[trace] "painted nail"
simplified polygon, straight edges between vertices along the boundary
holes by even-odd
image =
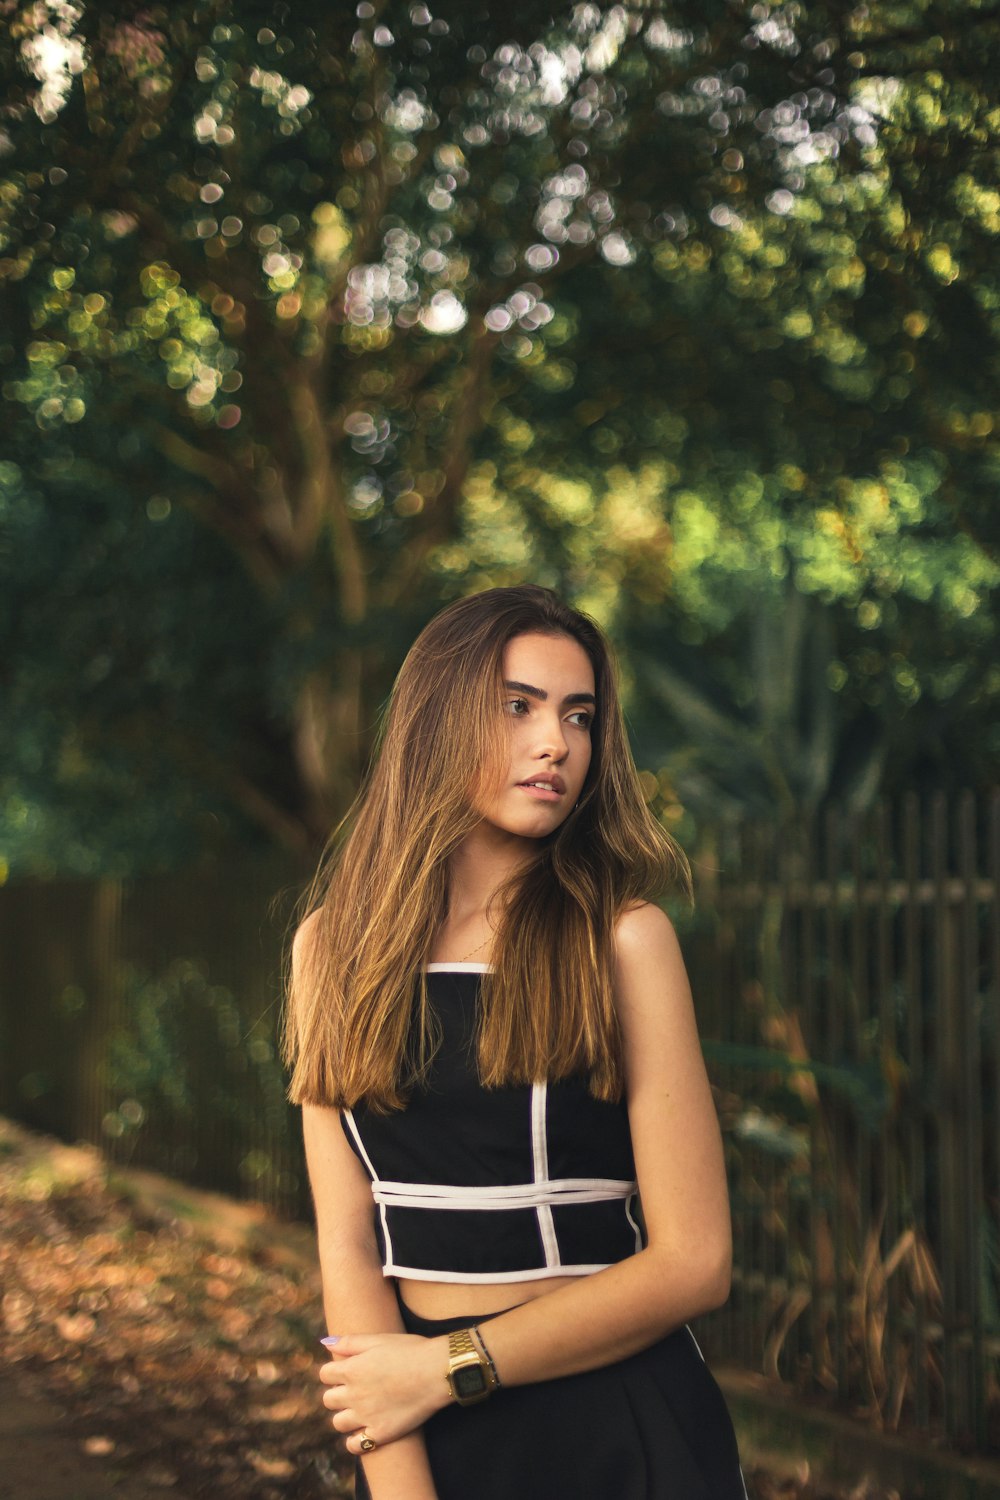
[[[340,1336],[328,1336],[320,1339],[321,1344],[330,1347],[336,1345],[339,1341]]]

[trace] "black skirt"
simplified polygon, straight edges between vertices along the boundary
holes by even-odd
[[[686,1326],[633,1356],[596,1370],[534,1384],[502,1388],[485,1401],[470,1407],[448,1406],[431,1416],[423,1429],[439,1500],[610,1500],[746,1500],[735,1437],[724,1399]],[[490,1319],[473,1315],[440,1320],[423,1319],[400,1303],[406,1332],[432,1337]],[[356,1483],[356,1500],[371,1500],[359,1462]]]

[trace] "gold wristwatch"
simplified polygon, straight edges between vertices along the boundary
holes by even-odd
[[[486,1399],[492,1392],[496,1383],[488,1364],[479,1350],[468,1328],[448,1333],[449,1366],[446,1378],[449,1389],[455,1401],[461,1405],[471,1405]]]

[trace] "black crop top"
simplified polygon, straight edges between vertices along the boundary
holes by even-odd
[[[361,1104],[340,1114],[347,1137],[371,1178],[377,1236],[386,1276],[460,1283],[524,1281],[553,1276],[589,1274],[641,1250],[643,1238],[634,1214],[637,1187],[626,1105],[594,1100],[584,1077],[486,1090],[477,1081],[475,1035],[480,976],[488,966],[432,964],[427,969],[429,997],[442,1027],[442,1040],[426,1081],[401,1111],[378,1115]]]

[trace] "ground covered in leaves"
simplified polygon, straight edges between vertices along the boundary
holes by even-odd
[[[246,1500],[325,1500],[352,1495],[350,1461],[338,1451],[318,1399],[317,1371],[322,1320],[319,1280],[307,1229],[270,1222],[258,1209],[180,1187],[145,1173],[111,1173],[97,1152],[44,1140],[0,1119],[0,1366],[22,1395],[55,1398],[66,1414],[59,1433],[78,1445],[82,1463],[105,1461],[160,1493],[194,1500],[223,1494]],[[757,1470],[747,1476],[751,1500],[835,1500],[812,1485]],[[0,1470],[10,1486],[16,1452],[5,1453],[0,1439]],[[49,1485],[44,1500],[78,1500],[71,1481],[64,1494]],[[22,1500],[16,1487],[4,1492]]]
[[[310,1258],[253,1210],[207,1198],[180,1190],[176,1198],[135,1184],[150,1179],[109,1176],[97,1152],[40,1141],[0,1121],[0,1363],[21,1389],[57,1397],[85,1455],[110,1455],[167,1494],[175,1485],[190,1497],[226,1493],[252,1500],[293,1495],[297,1500],[350,1495],[349,1462],[338,1453],[318,1400],[319,1335],[323,1332],[318,1274]]]

